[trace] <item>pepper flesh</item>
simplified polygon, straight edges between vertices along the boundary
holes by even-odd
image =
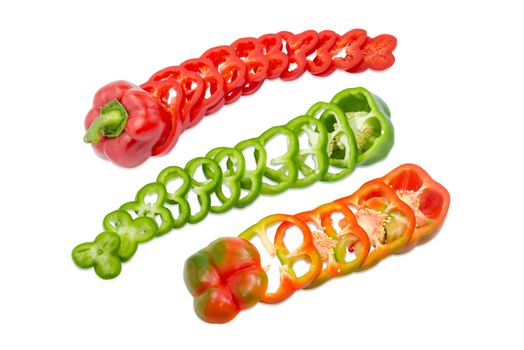
[[[198,316],[203,320],[210,323],[224,323],[233,319],[240,311],[253,306],[259,301],[267,289],[268,279],[266,274],[260,265],[260,257],[256,248],[245,239],[230,237],[217,239],[205,248],[188,258],[184,266],[184,278],[187,288],[194,297],[194,308]]]

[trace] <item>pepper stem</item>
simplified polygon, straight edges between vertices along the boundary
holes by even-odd
[[[116,99],[107,103],[107,104],[100,108],[100,114],[93,122],[87,131],[84,137],[84,142],[96,144],[100,141],[101,135],[108,137],[118,137],[123,132],[128,118],[128,114],[124,106]]]

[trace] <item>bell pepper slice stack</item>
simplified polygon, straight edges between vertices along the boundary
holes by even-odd
[[[240,234],[239,238],[248,241],[258,237],[270,256],[278,256],[279,262],[280,279],[278,288],[273,292],[258,290],[258,301],[265,303],[278,303],[288,298],[300,289],[311,289],[323,284],[330,279],[371,268],[389,255],[402,253],[430,239],[442,224],[449,206],[449,195],[445,188],[436,182],[420,167],[412,164],[404,164],[381,178],[367,182],[355,192],[350,195],[320,206],[313,210],[294,215],[276,214],[266,217]],[[302,235],[302,241],[298,248],[290,253],[284,242],[284,237],[291,227],[297,227]],[[299,260],[306,260],[309,264],[309,270],[299,277],[292,267]],[[269,226],[277,225],[276,233],[272,242],[268,236]],[[421,220],[419,237],[413,239],[417,220]],[[337,223],[334,219],[335,213],[343,216]],[[193,286],[188,284],[189,291],[194,295]],[[185,270],[186,282],[191,271]],[[420,211],[423,215],[416,218],[416,211]],[[235,290],[242,289],[241,284],[237,284]],[[264,267],[265,271],[272,267]],[[405,191],[410,191],[407,197]]]
[[[360,72],[367,69],[384,70],[394,63],[393,51],[396,46],[396,40],[392,35],[383,34],[371,39],[363,29],[354,29],[342,35],[329,31],[316,32],[311,29],[297,35],[286,31],[263,35],[259,38],[241,38],[228,45],[217,46],[208,50],[200,57],[187,60],[179,65],[165,68],[152,75],[148,81],[138,86],[125,81],[117,81],[104,86],[96,93],[92,107],[85,119],[86,134],[84,140],[92,145],[98,155],[124,167],[136,167],[151,156],[164,155],[172,149],[183,131],[198,124],[204,116],[216,112],[225,104],[232,103],[242,95],[252,94],[258,90],[266,79],[294,80],[307,71],[318,76],[325,76],[338,69],[350,72]],[[369,119],[366,132],[373,135],[378,132],[371,116],[358,114],[359,125],[363,116]]]
[[[330,182],[339,180],[351,174],[360,160],[367,164],[384,158],[393,145],[393,128],[389,124],[389,114],[383,114],[378,105],[384,102],[363,88],[349,88],[338,94],[343,97],[340,107],[335,103],[317,102],[308,112],[293,119],[286,124],[270,128],[258,137],[245,140],[232,147],[218,147],[210,151],[203,157],[196,157],[183,166],[170,166],[160,172],[155,182],[149,183],[137,192],[135,200],[118,207],[134,217],[151,219],[157,227],[153,236],[158,237],[176,228],[180,228],[188,223],[195,224],[205,219],[209,213],[223,213],[236,207],[240,208],[248,205],[261,195],[275,195],[292,188],[302,188],[319,181]],[[364,125],[367,119],[363,118],[364,123],[352,125],[346,113],[366,113],[380,124],[389,125],[380,129],[380,133],[361,133],[360,125]],[[131,247],[121,261],[128,261],[136,251],[135,245],[146,241],[144,237],[131,239],[131,235],[120,235],[123,245]],[[286,140],[285,145],[269,155],[266,147],[278,137]],[[357,133],[364,144],[371,145],[363,154],[357,147]],[[155,83],[163,83],[162,78],[178,74],[175,70],[166,70]],[[146,196],[155,198],[154,203],[146,202]],[[204,179],[194,175],[201,171]],[[198,200],[190,202],[193,195]]]

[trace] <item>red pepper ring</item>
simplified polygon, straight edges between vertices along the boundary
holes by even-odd
[[[246,67],[240,58],[236,56],[233,49],[229,46],[223,46],[215,47],[208,50],[201,56],[204,58],[210,59],[217,68],[224,79],[224,95],[225,103],[228,104],[234,102],[241,96],[243,85],[244,87],[246,72]]]
[[[99,156],[110,159],[115,163],[124,167],[134,167],[142,163],[153,154],[158,154],[156,149],[163,146],[172,131],[171,116],[153,96],[135,85],[125,81],[115,81],[101,88],[95,95],[92,108],[88,113],[85,120],[86,133],[84,141],[92,144]]]
[[[246,66],[246,70],[245,83],[242,92],[243,95],[248,95],[254,93],[259,89],[266,78],[269,64],[267,58],[264,54],[263,48],[259,41],[255,38],[247,37],[249,38],[242,38],[237,40],[230,45],[234,51],[236,56],[242,60]]]
[[[293,80],[299,77],[305,72],[307,65],[307,56],[316,50],[318,42],[318,33],[312,30],[308,30],[304,32],[296,35],[286,31],[279,32],[278,34],[281,39],[286,41],[286,48],[288,52],[288,63],[286,69],[281,73],[280,78],[284,80]],[[297,67],[291,68],[290,66],[294,64]]]
[[[315,246],[320,253],[323,263],[323,269],[315,281],[305,288],[310,289],[317,287],[332,278],[346,275],[358,270],[367,258],[370,248],[370,241],[365,231],[358,225],[357,220],[352,211],[342,204],[334,202],[323,205],[313,210],[297,214],[298,218],[307,223],[311,223],[317,227],[318,231],[312,231]],[[333,225],[332,215],[335,213],[341,213],[344,217],[344,225],[339,233]],[[348,262],[346,259],[347,253],[354,253],[354,258]]]
[[[190,121],[190,127],[196,125],[203,117],[216,111],[225,103],[224,96],[224,79],[214,66],[212,61],[206,58],[199,58],[187,60],[181,64],[182,67],[188,70],[196,73],[200,75],[206,84],[204,95],[201,101],[201,105],[203,112],[193,117]]]
[[[170,81],[149,81],[141,85],[140,87],[162,105],[163,109],[169,112],[169,122],[170,128],[165,130],[169,132],[163,135],[160,141],[156,143],[150,155],[159,155],[169,152],[177,142],[179,137],[183,130],[182,123],[183,107],[185,99],[185,94],[183,89],[177,81],[172,80]]]
[[[326,76],[332,73],[336,68],[334,64],[333,59],[330,53],[331,48],[333,47],[339,35],[333,31],[329,30],[325,30],[317,34],[319,38],[315,57],[312,60],[308,59],[306,69],[314,75],[319,76]]]
[[[267,34],[262,36],[258,39],[262,45],[265,55],[268,59],[268,63],[267,78],[272,79],[278,78],[287,67],[288,65],[288,56],[281,50],[283,49],[282,40],[277,34]]]
[[[195,119],[202,118],[204,111],[200,108],[200,103],[205,93],[205,84],[202,78],[199,74],[187,70],[180,66],[172,66],[161,70],[154,74],[148,81],[165,81],[174,80],[178,82],[184,91],[184,95],[185,97],[182,102],[180,118],[182,128],[185,129],[189,126],[191,119]],[[202,112],[202,116],[198,115]]]
[[[398,197],[394,191],[382,182],[374,180],[365,184],[354,193],[352,195],[335,200],[340,204],[355,208],[357,211],[355,215],[358,223],[366,232],[374,249],[370,251],[368,256],[360,269],[361,271],[373,267],[384,258],[390,255],[401,252],[407,245],[414,231],[415,225],[415,217],[412,209]],[[347,225],[342,219],[340,226]]]
[[[424,243],[432,239],[436,234],[443,223],[449,207],[450,201],[450,194],[441,184],[432,179],[428,173],[418,165],[412,164],[403,164],[390,172],[383,177],[376,180],[384,183],[394,190],[401,200],[408,204],[415,214],[416,222],[416,226],[412,237],[407,247],[402,251],[407,251],[416,245]]]
[[[266,249],[271,256],[277,256],[281,264],[280,269],[280,284],[278,288],[275,292],[266,292],[260,302],[269,303],[277,303],[286,299],[299,289],[304,288],[311,284],[318,276],[322,269],[322,261],[319,252],[316,250],[311,232],[306,224],[302,221],[294,216],[282,214],[274,214],[263,219],[243,232],[238,236],[249,241],[257,235]],[[284,242],[284,238],[287,230],[293,225],[299,228],[303,236],[302,244],[293,252],[290,253]],[[304,260],[310,263],[310,270],[298,278],[292,266],[300,260]],[[272,225],[279,222],[282,223],[277,229],[273,243],[270,242],[267,236],[267,228]]]
[[[373,38],[367,38],[362,49],[362,59],[359,64],[346,70],[352,73],[359,73],[369,69],[375,70],[377,71],[386,69],[392,66],[395,62],[395,58],[392,53],[397,44],[397,39],[393,36],[387,34],[383,34]]]
[[[363,58],[362,48],[367,38],[367,34],[365,30],[359,29],[354,29],[337,38],[335,45],[330,52],[331,56],[332,56],[335,67],[343,70],[347,70],[353,68],[361,62]]]

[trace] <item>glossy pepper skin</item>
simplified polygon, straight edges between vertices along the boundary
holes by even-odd
[[[103,158],[110,159],[115,163],[123,167],[134,167],[140,164],[152,155],[156,154],[156,147],[161,147],[172,131],[173,126],[171,120],[171,116],[153,96],[129,82],[117,81],[102,87],[95,95],[92,108],[87,115],[85,121],[86,132],[84,141],[92,144],[97,154]]]
[[[260,265],[260,257],[256,248],[249,242],[241,238],[230,237],[217,239],[205,248],[189,257],[185,263],[184,270],[184,278],[187,288],[194,297],[194,305],[195,311],[200,318],[206,322],[213,323],[225,323],[233,319],[240,311],[253,306],[261,299],[267,289],[268,281],[267,275]]]
[[[204,116],[217,112],[223,105],[234,102],[242,95],[254,94],[267,79],[295,80],[307,71],[316,76],[327,76],[336,69],[352,72],[360,72],[367,69],[382,70],[389,68],[394,62],[393,50],[396,46],[396,40],[393,36],[385,34],[370,39],[364,29],[355,29],[341,35],[329,30],[319,32],[309,30],[296,34],[286,31],[254,37],[241,38],[228,45],[217,46],[206,51],[199,57],[187,60],[178,65],[165,68],[152,75],[150,79],[138,87],[128,82],[119,81],[109,84],[100,90],[97,95],[114,94],[112,98],[120,103],[121,116],[117,118],[113,113],[101,113],[101,108],[116,110],[113,105],[105,105],[112,100],[107,100],[103,103],[96,102],[85,121],[86,129],[92,129],[85,141],[96,144],[100,134],[113,141],[103,141],[107,146],[94,147],[98,154],[121,166],[132,167],[144,162],[150,156],[163,155],[172,149],[183,131],[198,124]],[[122,103],[121,96],[125,89],[141,90],[139,101],[142,105],[142,117],[146,116],[140,128],[141,132],[133,133],[129,130],[131,139],[121,132],[123,128],[127,129],[124,114],[131,116],[140,113],[134,104],[128,112],[126,103]],[[158,114],[161,121],[162,136],[144,133],[145,127],[150,128],[151,114]],[[129,154],[123,155],[128,150]]]
[[[450,200],[449,192],[439,183],[432,179],[428,173],[418,165],[412,164],[403,164],[392,171],[383,177],[376,180],[384,183],[394,190],[399,198],[408,204],[413,211],[416,219],[416,224],[413,235],[409,243],[404,250],[406,251],[411,249],[416,245],[424,243],[433,238],[443,223],[449,208]]]

